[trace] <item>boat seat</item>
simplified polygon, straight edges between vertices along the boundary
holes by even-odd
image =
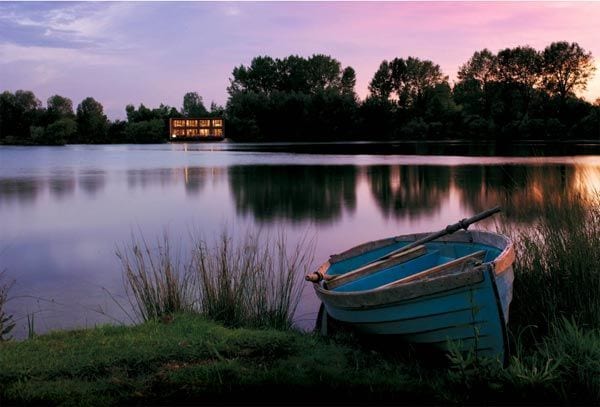
[[[409,261],[425,254],[428,251],[424,245],[420,245],[404,252],[395,254],[383,260],[379,260],[343,274],[337,276],[326,282],[326,288],[331,290],[348,283],[373,274]]]
[[[422,271],[381,286],[377,289],[384,289],[412,282],[416,280],[457,273],[467,270],[480,264],[483,262],[486,254],[486,250],[481,250],[476,252],[454,260]]]

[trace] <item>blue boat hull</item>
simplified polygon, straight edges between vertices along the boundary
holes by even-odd
[[[341,285],[329,290],[326,284],[315,284],[315,290],[322,302],[329,317],[348,324],[354,329],[364,334],[397,335],[406,342],[430,345],[445,351],[456,349],[464,352],[473,351],[479,356],[497,358],[504,361],[507,356],[507,337],[506,330],[512,293],[514,251],[509,240],[502,236],[490,232],[462,232],[440,241],[426,245],[426,254],[406,262]],[[325,274],[331,276],[340,276],[373,261],[382,255],[418,239],[423,235],[403,236],[362,245],[332,258],[320,268]],[[435,275],[394,286],[394,282],[437,264],[441,264],[479,250],[486,250],[483,264],[453,273],[439,276]]]

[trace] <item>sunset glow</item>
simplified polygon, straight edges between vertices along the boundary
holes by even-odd
[[[600,3],[532,2],[449,2],[321,3],[317,2],[211,3],[206,2],[180,3],[143,2],[125,3],[20,3],[2,2],[0,9],[0,89],[14,91],[21,88],[31,90],[43,101],[55,93],[70,97],[76,105],[85,97],[92,96],[101,102],[110,118],[124,118],[126,104],[157,106],[162,103],[180,108],[184,92],[198,91],[206,103],[225,103],[232,69],[260,54],[280,58],[295,54],[307,57],[316,53],[327,54],[354,68],[357,74],[356,91],[362,99],[368,94],[368,83],[382,60],[410,56],[433,60],[454,81],[458,68],[476,51],[487,48],[494,52],[507,47],[529,45],[540,50],[554,41],[576,42],[596,57],[596,65],[600,71]],[[591,102],[600,97],[600,73],[598,72],[582,95]]]

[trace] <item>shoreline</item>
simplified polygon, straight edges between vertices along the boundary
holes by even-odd
[[[532,356],[543,351],[530,352],[526,357],[513,357],[505,370],[494,360],[481,360],[476,364],[458,355],[449,355],[448,362],[442,358],[423,359],[410,348],[392,349],[367,345],[350,336],[339,336],[333,339],[291,330],[228,328],[192,314],[178,314],[171,318],[130,326],[104,326],[83,330],[53,332],[26,341],[0,343],[0,400],[8,404],[114,404],[214,403],[219,404],[268,402],[281,404],[394,402],[403,403],[518,403],[594,402],[597,396],[592,394],[561,392],[571,387],[582,389],[577,377],[567,378],[549,365],[544,366]],[[567,343],[574,338],[563,338]]]

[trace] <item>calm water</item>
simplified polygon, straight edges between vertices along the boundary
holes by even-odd
[[[116,246],[128,242],[133,231],[141,230],[151,241],[167,229],[171,235],[185,240],[191,230],[207,236],[217,235],[225,226],[241,231],[251,228],[269,230],[284,229],[291,243],[307,231],[317,237],[316,263],[321,263],[330,255],[362,242],[392,235],[435,230],[496,204],[502,204],[511,222],[528,223],[536,218],[544,201],[574,193],[591,194],[600,183],[600,155],[537,157],[510,157],[334,154],[331,147],[321,154],[306,154],[299,150],[277,146],[257,152],[255,145],[213,144],[137,146],[73,146],[53,148],[39,147],[0,147],[0,267],[16,280],[8,308],[20,319],[16,335],[22,337],[26,330],[26,315],[35,314],[35,331],[84,326],[126,318],[111,296],[125,304],[120,265],[115,255]],[[308,286],[296,318],[299,326],[311,327],[318,308],[318,301]],[[351,152],[361,149],[354,144]]]

